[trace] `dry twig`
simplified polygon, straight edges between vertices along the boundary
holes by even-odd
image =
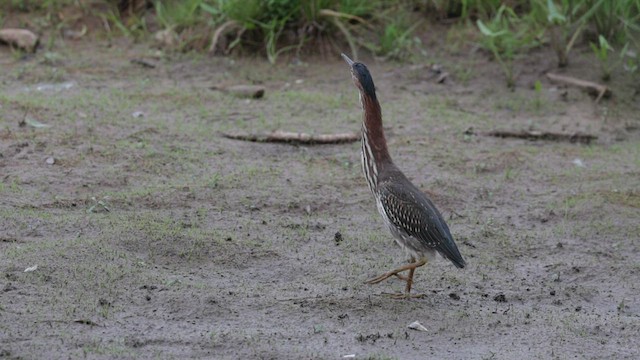
[[[354,133],[321,134],[315,135],[303,133],[288,132],[278,130],[271,133],[265,134],[235,133],[223,133],[222,135],[227,138],[231,139],[255,142],[271,142],[278,143],[301,144],[311,145],[322,144],[332,144],[354,142],[360,140],[360,133]]]
[[[579,133],[568,134],[566,133],[558,133],[539,131],[519,131],[499,130],[495,130],[486,133],[484,135],[502,138],[516,138],[534,140],[563,141],[568,141],[574,143],[576,142],[588,144],[593,140],[597,139],[597,136],[589,134]]]
[[[596,96],[596,104],[603,97],[607,97],[611,96],[611,90],[607,86],[584,80],[578,79],[572,77],[550,73],[547,73],[546,76],[552,81],[575,86],[587,91],[590,95]]]

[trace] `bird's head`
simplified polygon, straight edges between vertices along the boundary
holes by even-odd
[[[350,67],[353,82],[362,94],[370,97],[374,99],[376,98],[375,87],[370,73],[368,69],[364,64],[359,62],[355,62],[343,53],[341,54],[343,58],[347,63]]]

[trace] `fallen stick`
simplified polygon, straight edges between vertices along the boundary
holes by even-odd
[[[354,133],[321,134],[315,135],[304,133],[298,133],[277,130],[271,133],[265,134],[235,133],[223,133],[222,135],[226,138],[245,141],[258,142],[288,143],[291,144],[332,144],[354,142],[360,140],[360,133]]]
[[[558,133],[538,131],[519,131],[497,130],[486,133],[484,135],[502,138],[516,138],[534,140],[563,141],[568,141],[573,143],[577,142],[581,143],[588,144],[593,140],[597,139],[597,136],[589,134],[579,133],[568,134],[566,133]]]
[[[152,69],[156,67],[156,65],[155,63],[145,59],[141,58],[136,58],[129,61],[133,64],[134,64],[142,66],[142,67]]]
[[[596,104],[603,97],[611,97],[611,90],[607,86],[592,82],[561,75],[551,73],[547,73],[546,76],[552,81],[566,84],[576,86],[587,91],[590,95],[596,96]]]

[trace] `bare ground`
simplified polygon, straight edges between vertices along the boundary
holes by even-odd
[[[147,45],[66,43],[56,55],[18,59],[5,47],[0,54],[0,358],[302,358],[337,359],[353,353],[359,359],[639,358],[640,322],[640,172],[639,97],[636,82],[623,73],[614,74],[614,97],[597,104],[581,91],[548,83],[543,72],[555,69],[551,53],[534,53],[519,65],[521,73],[516,91],[506,90],[500,70],[481,54],[431,55],[451,75],[444,84],[436,84],[424,67],[368,61],[381,98],[392,156],[410,179],[430,194],[445,215],[469,267],[460,271],[442,259],[417,271],[415,291],[427,294],[426,298],[399,302],[381,294],[402,291],[403,283],[392,280],[370,287],[362,281],[405,262],[380,220],[360,170],[359,145],[298,146],[243,142],[221,138],[220,132],[281,130],[325,133],[359,130],[360,110],[347,67],[338,59],[309,59],[303,64],[268,66],[262,61],[187,55],[156,58]],[[599,136],[593,144],[492,138],[482,134],[495,129],[583,132]],[[209,89],[212,85],[258,83],[268,88],[265,100],[246,100]],[[586,53],[579,52],[566,74],[597,81],[598,76]],[[158,65],[152,69],[129,62],[143,57]],[[425,333],[406,328],[416,319],[428,329]],[[542,82],[542,92],[532,89],[536,78]]]

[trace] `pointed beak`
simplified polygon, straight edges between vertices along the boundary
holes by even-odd
[[[344,60],[346,61],[349,66],[353,66],[354,62],[355,61],[351,60],[348,56],[343,53],[341,55]]]

